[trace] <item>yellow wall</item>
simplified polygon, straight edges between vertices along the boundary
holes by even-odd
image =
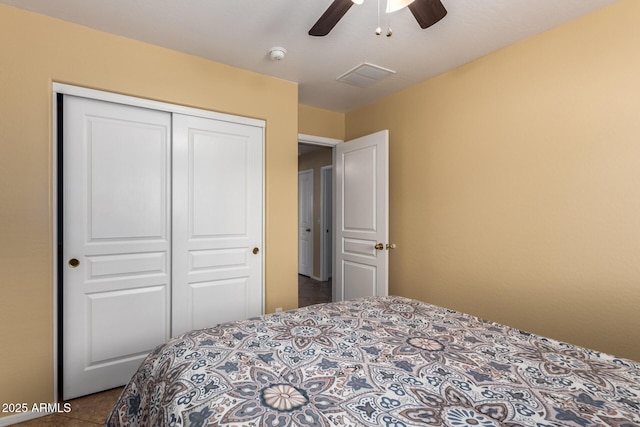
[[[0,402],[15,403],[51,402],[53,397],[53,275],[52,178],[51,93],[52,81],[71,84],[266,120],[266,309],[271,312],[276,307],[297,308],[297,202],[290,195],[295,194],[297,186],[297,85],[202,59],[100,32],[0,5],[0,328]]]
[[[390,292],[483,316],[499,322],[640,361],[640,54],[640,32],[637,25],[640,1],[624,0],[607,8],[497,52],[346,115],[346,139],[388,128],[390,132],[390,237],[398,245],[390,260]]]
[[[298,118],[299,133],[304,134],[336,139],[340,140],[344,140],[345,130],[345,114],[326,110],[300,104],[298,109],[299,113]]]

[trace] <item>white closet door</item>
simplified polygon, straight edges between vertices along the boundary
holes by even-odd
[[[170,141],[171,115],[167,113],[82,98],[66,96],[64,101],[63,194],[63,352],[63,398],[67,399],[115,387],[126,383],[147,353],[170,336],[170,241]]]
[[[191,330],[262,314],[263,309],[262,256],[262,223],[263,129],[259,127],[176,114],[173,118],[173,276],[172,337]]]

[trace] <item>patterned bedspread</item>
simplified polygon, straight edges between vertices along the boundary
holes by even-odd
[[[107,426],[376,426],[393,427],[416,426],[538,426],[640,426],[640,364],[527,333],[468,315],[400,297],[379,297],[314,306],[193,331],[155,349],[142,364],[123,392],[107,422]]]

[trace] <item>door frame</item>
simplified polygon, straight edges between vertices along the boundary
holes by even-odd
[[[51,89],[52,99],[51,176],[52,186],[51,190],[52,210],[52,259],[53,325],[53,396],[54,402],[59,402],[62,395],[61,388],[61,374],[62,352],[61,338],[62,324],[61,317],[62,311],[60,294],[62,285],[62,281],[60,277],[62,257],[59,251],[60,227],[62,203],[61,169],[62,129],[58,122],[62,118],[58,113],[58,95],[69,95],[128,105],[173,113],[196,116],[205,118],[254,126],[262,129],[262,165],[263,173],[262,180],[261,203],[263,207],[261,220],[262,226],[261,247],[265,249],[266,213],[266,177],[265,146],[266,142],[265,133],[266,124],[264,120],[238,116],[141,98],[66,84],[56,82],[52,82]],[[261,250],[261,258],[262,313],[265,309],[265,250]],[[46,415],[46,413],[26,413],[17,421],[24,421]]]
[[[321,202],[320,229],[320,281],[326,281],[333,276],[332,266],[333,250],[326,256],[329,249],[327,241],[328,238],[326,230],[328,222],[331,222],[331,241],[333,241],[333,211],[334,207],[333,182],[333,164],[321,167],[320,171],[321,181],[321,191],[320,198]],[[326,206],[327,199],[331,199],[331,210],[329,211]],[[327,176],[331,176],[331,186],[327,186]],[[329,191],[329,197],[326,196]]]
[[[298,134],[298,143],[327,147],[332,149],[332,167],[335,163],[335,146],[343,142],[345,140],[305,134]],[[332,223],[335,223],[335,170],[332,171],[332,200],[333,198],[332,207]],[[332,299],[335,301],[336,290],[335,285],[335,280],[332,283]],[[333,257],[335,253],[335,239],[332,239],[331,251]],[[331,276],[335,278],[335,265],[332,265],[332,271]],[[321,248],[321,254],[324,252]]]

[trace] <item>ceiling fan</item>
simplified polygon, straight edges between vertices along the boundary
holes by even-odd
[[[440,0],[387,0],[387,13],[391,13],[404,7],[408,7],[422,29],[428,28],[443,18],[448,13]],[[309,31],[309,35],[314,36],[326,36],[335,26],[351,7],[354,4],[362,4],[364,0],[334,0],[323,14]]]

